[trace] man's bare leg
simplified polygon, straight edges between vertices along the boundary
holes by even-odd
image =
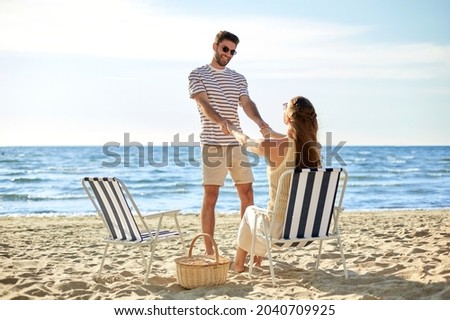
[[[254,196],[253,192],[252,183],[249,183],[245,184],[237,184],[236,186],[238,195],[239,195],[241,205],[240,206],[240,214],[241,218],[242,218],[244,214],[247,207],[254,204]]]
[[[215,221],[215,208],[219,193],[219,186],[213,185],[204,185],[204,190],[203,201],[201,211],[201,216],[202,232],[211,235],[211,237],[214,237]],[[205,238],[205,247],[207,255],[213,255],[214,251],[212,243],[209,238]]]

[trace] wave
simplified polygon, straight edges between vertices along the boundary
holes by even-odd
[[[38,201],[61,200],[68,200],[87,199],[86,195],[80,192],[80,194],[58,195],[45,195],[23,194],[1,194],[0,196],[0,200],[7,201]]]
[[[387,172],[398,173],[418,172],[422,170],[423,172],[423,169],[419,168],[387,168],[386,170]]]
[[[371,182],[351,182],[349,179],[348,184],[348,186],[355,187],[365,187],[363,188],[370,187],[398,187],[405,186],[406,183],[404,182],[382,182],[384,181],[375,182],[369,183]]]
[[[27,178],[23,177],[21,178],[10,178],[9,181],[15,183],[31,183],[42,182],[43,182],[47,181],[41,178]]]
[[[93,211],[92,212],[86,211],[68,211],[60,210],[62,211],[50,210],[38,210],[30,212],[29,212],[25,215],[32,217],[46,217],[67,216],[93,216],[97,215],[97,213]],[[15,212],[1,213],[0,211],[0,216],[7,217],[20,217],[24,215],[24,213],[22,212]]]
[[[1,159],[0,157],[0,163],[7,164],[21,163],[20,162],[20,160],[14,159]]]

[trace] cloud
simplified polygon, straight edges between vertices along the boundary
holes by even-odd
[[[450,76],[450,46],[427,43],[369,43],[363,40],[365,35],[370,33],[374,26],[335,24],[298,19],[276,18],[269,16],[204,16],[182,15],[154,5],[150,2],[111,0],[90,1],[86,0],[68,1],[47,0],[18,2],[10,0],[0,2],[0,51],[81,55],[115,58],[156,60],[170,62],[206,61],[211,55],[210,49],[215,32],[225,26],[233,26],[232,31],[239,35],[242,41],[238,48],[240,63],[257,77],[285,78],[347,78],[396,79],[430,79]]]
[[[439,46],[431,44],[409,44],[397,45],[369,44],[363,45],[351,44],[342,46],[326,44],[319,47],[311,45],[308,49],[303,50],[287,53],[282,59],[270,61],[271,66],[267,68],[267,62],[258,60],[250,62],[247,71],[258,77],[284,79],[300,78],[309,79],[316,78],[341,79],[404,79],[419,80],[448,78],[450,74],[450,46]]]

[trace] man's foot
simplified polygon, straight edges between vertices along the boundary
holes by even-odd
[[[231,267],[233,271],[237,273],[241,273],[245,271],[245,266],[236,265],[234,262]]]

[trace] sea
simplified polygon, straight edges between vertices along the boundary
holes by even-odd
[[[125,183],[141,211],[146,212],[180,208],[181,213],[200,213],[202,199],[200,146],[176,147],[164,145],[141,147],[137,146],[121,147],[102,146],[72,147],[0,147],[0,216],[53,215],[92,215],[96,213],[81,184],[83,177],[92,176],[116,176]],[[344,146],[322,149],[322,156],[326,167],[343,167],[348,171],[349,179],[344,201],[345,211],[405,210],[450,208],[450,146]],[[251,163],[255,179],[254,188],[255,204],[265,207],[268,199],[268,185],[265,159],[252,156]],[[220,192],[216,211],[222,213],[235,213],[239,211],[239,200],[232,181],[229,176]]]

